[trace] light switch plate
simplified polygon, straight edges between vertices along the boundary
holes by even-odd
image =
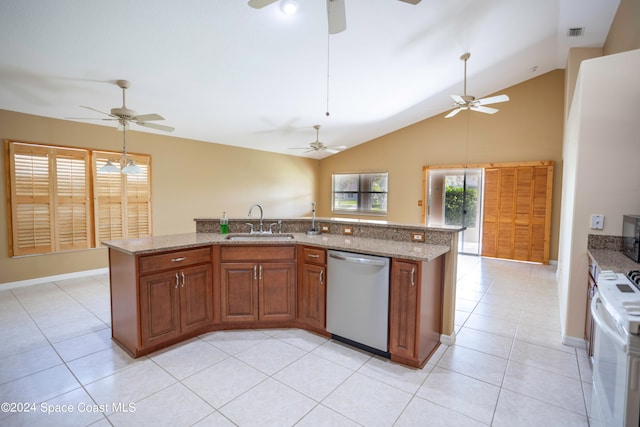
[[[342,229],[342,234],[345,235],[352,235],[353,233],[353,228],[350,226],[343,226]]]
[[[330,233],[330,225],[326,224],[321,224],[320,229],[322,233]]]
[[[604,227],[604,215],[600,214],[592,214],[591,217],[591,229],[595,229],[602,230]]]

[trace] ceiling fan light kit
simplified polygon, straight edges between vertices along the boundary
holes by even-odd
[[[326,0],[327,9],[329,34],[337,34],[347,29],[346,28],[345,0]],[[280,7],[283,12],[289,15],[297,12],[298,6],[296,0],[280,0]],[[248,5],[255,9],[260,9],[277,2],[279,0],[249,0]],[[422,0],[399,0],[399,1],[413,5],[417,5]]]
[[[296,13],[298,9],[298,5],[297,1],[293,0],[281,0],[280,3],[280,8],[283,13],[287,15],[292,15]]]
[[[449,118],[453,117],[461,111],[466,110],[471,110],[488,114],[494,114],[500,110],[490,107],[486,107],[486,105],[509,101],[509,97],[504,94],[481,99],[477,99],[473,96],[467,94],[467,60],[471,57],[469,52],[463,54],[460,58],[464,63],[464,95],[450,95],[454,102],[454,109],[445,116],[445,118]]]

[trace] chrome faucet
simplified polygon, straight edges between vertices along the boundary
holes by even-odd
[[[248,213],[248,216],[251,217],[253,208],[256,207],[258,207],[260,211],[259,228],[259,233],[263,233],[264,232],[263,227],[263,210],[262,206],[258,204],[253,204],[255,205],[252,205]],[[250,231],[253,232],[253,229]]]

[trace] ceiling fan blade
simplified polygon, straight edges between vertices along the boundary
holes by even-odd
[[[327,0],[328,21],[329,33],[332,34],[336,34],[346,30],[346,23],[345,4],[344,0]]]
[[[460,108],[456,108],[446,115],[445,118],[449,118],[453,117],[461,111],[464,109]]]
[[[413,5],[417,5],[422,0],[399,0]]]
[[[278,0],[248,0],[248,5],[253,8],[258,9],[265,7],[271,4],[276,2]]]
[[[493,114],[499,111],[499,110],[494,108],[482,106],[471,106],[470,108],[475,111],[476,111],[488,114]]]
[[[176,130],[173,127],[151,123],[136,121],[136,124],[144,127],[148,127],[154,129],[169,132],[173,132],[171,131]]]
[[[450,95],[453,100],[454,100],[456,104],[460,104],[462,105],[466,103],[462,97],[458,95]]]
[[[148,121],[165,120],[164,117],[154,113],[155,114],[150,114],[140,115],[136,116],[135,119],[137,121]]]
[[[80,106],[83,108],[89,109],[89,110],[103,114],[108,116],[113,117],[117,119],[118,117],[115,116],[109,113],[104,112],[91,107],[85,106]]]
[[[112,118],[97,118],[77,117],[65,117],[66,120],[90,120],[109,121],[114,121],[118,119]]]
[[[329,153],[336,154],[334,153],[339,153],[340,151],[336,149],[330,148],[325,148],[325,151]]]
[[[476,106],[477,105],[485,105],[492,104],[509,101],[509,97],[508,96],[503,94],[504,95],[500,95],[481,99],[475,101]]]

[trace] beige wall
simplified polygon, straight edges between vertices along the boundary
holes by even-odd
[[[564,168],[561,216],[562,231],[559,242],[558,277],[562,329],[565,342],[579,344],[583,338],[587,288],[587,234],[621,235],[623,214],[640,212],[640,193],[637,160],[640,155],[637,136],[640,132],[638,118],[640,111],[637,101],[640,97],[640,82],[636,74],[640,66],[640,2],[636,0],[621,0],[601,54],[605,57],[585,60],[599,55],[596,49],[571,49],[566,70],[573,69],[566,88],[572,99],[566,112],[567,117],[563,150]],[[591,214],[605,214],[604,230],[591,230],[589,223]]]
[[[621,0],[603,48],[603,55],[609,55],[637,49],[640,49],[640,1],[636,0]]]
[[[252,203],[259,203],[265,208],[265,217],[276,218],[295,217],[309,215],[311,204],[316,198],[319,161],[148,133],[131,131],[126,134],[128,151],[152,155],[152,180],[153,230],[155,235],[195,232],[195,217],[218,218],[225,210],[230,217],[245,217]],[[0,138],[59,145],[84,147],[119,151],[122,146],[122,135],[115,128],[46,118],[0,110]],[[0,229],[0,284],[23,280],[107,267],[107,251],[102,249],[16,258],[8,258],[8,227],[4,224]],[[5,154],[3,151],[0,178],[0,190],[6,200]],[[0,209],[0,223],[7,224],[7,208]]]
[[[640,150],[637,139],[640,132],[640,106],[637,101],[640,97],[640,82],[636,74],[640,67],[640,49],[583,61],[581,66],[569,117],[567,121],[564,146],[565,172],[563,184],[565,189],[562,200],[562,229],[558,269],[559,293],[561,304],[565,309],[562,315],[563,334],[567,337],[576,337],[580,340],[583,335],[587,293],[587,234],[621,235],[623,213],[640,213],[640,170],[637,166]],[[605,215],[604,230],[590,230],[590,217],[593,213]]]
[[[439,165],[471,163],[552,160],[556,162],[554,185],[550,259],[557,259],[562,167],[562,151],[564,95],[564,70],[556,70],[498,92],[507,94],[510,98],[509,102],[496,105],[501,111],[493,115],[464,111],[453,118],[444,119],[444,114],[430,118],[322,160],[320,168],[319,215],[331,217],[331,174],[338,172],[389,171],[389,185],[388,215],[383,218],[392,222],[409,223],[421,223],[422,208],[418,206],[418,200],[423,200],[422,168],[426,165]]]

